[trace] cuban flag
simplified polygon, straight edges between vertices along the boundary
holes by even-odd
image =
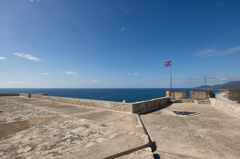
[[[163,66],[164,67],[172,66],[171,65],[171,61],[168,61],[164,63]]]

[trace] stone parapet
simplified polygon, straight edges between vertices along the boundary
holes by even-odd
[[[51,101],[54,102],[58,102],[62,103],[78,105],[90,107],[97,108],[113,110],[118,111],[128,112],[132,112],[132,104],[130,103],[122,103],[118,102],[102,101],[98,100],[82,99],[75,98],[57,97],[43,95],[33,94],[32,93],[31,97],[34,98]]]
[[[62,103],[78,105],[96,108],[107,109],[111,110],[127,112],[134,113],[139,113],[145,111],[146,111],[160,107],[162,105],[167,103],[169,99],[168,97],[154,99],[140,102],[132,103],[124,103],[107,101],[93,100],[87,99],[69,98],[61,97],[45,96],[37,94],[32,94],[31,97],[34,98],[51,101],[54,102],[58,102]]]
[[[138,113],[154,109],[158,108],[167,103],[171,99],[168,97],[158,98],[150,100],[132,103],[110,102],[112,101],[91,100],[89,99],[70,98],[62,97],[48,96],[45,94],[32,94],[20,93],[16,93],[8,94],[4,93],[5,96],[20,96],[29,98],[33,98],[50,101],[52,102],[56,102],[68,104],[79,105],[88,107],[104,109],[118,111],[134,113]],[[1,93],[0,95],[1,97]]]
[[[177,100],[180,99],[186,99],[186,95],[185,91],[166,91],[166,97],[169,97]]]
[[[225,111],[238,116],[240,117],[240,104],[237,103],[233,101],[227,100],[216,98],[210,98],[211,105],[217,106],[219,108]]]
[[[190,98],[193,99],[202,99],[211,98],[215,98],[215,94],[213,92],[209,91],[190,91]]]
[[[31,94],[23,93],[19,93],[19,97],[20,96],[31,98]]]
[[[19,93],[0,93],[0,96],[19,96]]]
[[[132,113],[138,113],[150,110],[159,108],[160,107],[168,102],[170,98],[168,97],[162,97],[164,98],[160,98],[144,101],[140,102],[132,103]]]

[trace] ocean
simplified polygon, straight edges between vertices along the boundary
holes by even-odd
[[[121,102],[125,100],[129,103],[143,101],[167,96],[166,95],[166,91],[170,90],[166,88],[118,88],[92,89],[83,89],[75,88],[77,89],[65,88],[22,88],[14,89],[16,88],[1,89],[0,87],[0,93],[26,93],[31,94],[44,93],[48,95],[49,96],[68,97],[73,98],[90,99],[99,100],[110,101]],[[186,91],[186,98],[190,98],[190,91],[204,91],[203,89],[181,88],[175,88],[177,89],[173,89],[173,91]],[[207,91],[211,91],[217,95],[218,94],[225,91],[215,90],[209,90]]]

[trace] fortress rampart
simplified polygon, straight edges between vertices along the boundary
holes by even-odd
[[[64,97],[48,96],[45,94],[40,93],[38,94],[15,93],[0,93],[0,96],[20,96],[28,98],[32,98],[54,102],[78,105],[95,108],[105,109],[110,110],[126,112],[133,113],[139,113],[159,108],[163,105],[169,102],[191,103],[193,103],[198,99],[204,99],[206,96],[206,92],[209,98],[210,97],[215,97],[215,94],[209,91],[205,92],[206,91],[191,91],[190,94],[191,98],[190,99],[186,99],[186,95],[185,91],[166,91],[166,97],[158,98],[145,101],[143,101],[132,103],[125,103],[108,101],[94,100],[88,99],[70,98]]]
[[[166,97],[153,99],[145,101],[138,102],[132,103],[110,102],[112,101],[91,100],[89,99],[70,98],[62,97],[48,96],[45,94],[40,94],[42,93],[36,94],[16,93],[0,93],[0,96],[20,96],[29,98],[33,98],[43,100],[47,100],[47,101],[63,103],[69,104],[78,105],[95,108],[106,109],[110,110],[126,112],[133,113],[138,113],[154,109],[156,109],[167,103],[169,103],[168,102],[170,98]]]

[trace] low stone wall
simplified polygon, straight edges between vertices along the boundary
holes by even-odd
[[[186,99],[186,95],[185,91],[166,91],[166,97],[169,97],[177,100],[180,99]]]
[[[70,104],[85,106],[94,108],[98,108],[112,110],[126,112],[134,113],[138,113],[154,109],[158,108],[167,103],[170,99],[169,97],[158,98],[150,100],[140,102],[132,103],[128,103],[114,102],[108,101],[92,100],[88,99],[70,98],[62,97],[48,96],[45,94],[37,94],[17,93],[0,93],[0,97],[1,95],[6,96],[20,96],[29,98],[33,98],[55,102]]]
[[[227,100],[216,98],[210,98],[211,105],[212,105],[216,106],[225,111],[238,116],[240,117],[240,104],[237,103],[233,101]]]
[[[19,96],[19,93],[0,93],[0,96]]]
[[[190,91],[190,98],[193,99],[206,99],[206,97],[211,98],[215,98],[215,94],[213,92],[209,91]]]
[[[132,103],[132,113],[138,113],[143,112],[149,110],[155,109],[160,107],[168,102],[170,98],[168,97],[162,97],[164,98],[159,98],[145,101]]]
[[[128,112],[132,112],[132,104],[130,103],[128,103],[115,102],[105,101],[95,100],[85,99],[71,98],[61,97],[47,96],[35,94],[33,94],[32,93],[31,98],[35,98],[39,99],[46,100],[54,102],[57,102],[69,104],[79,105],[96,108],[106,109],[118,111]]]
[[[79,105],[96,108],[106,109],[118,111],[129,112],[134,113],[138,113],[149,110],[157,108],[161,106],[162,105],[167,103],[169,99],[168,97],[154,99],[140,102],[132,103],[127,103],[115,102],[107,101],[93,100],[87,99],[69,98],[61,97],[45,96],[36,94],[32,94],[31,97],[31,98],[35,98],[39,99],[46,100],[54,102],[57,102],[69,104]]]

